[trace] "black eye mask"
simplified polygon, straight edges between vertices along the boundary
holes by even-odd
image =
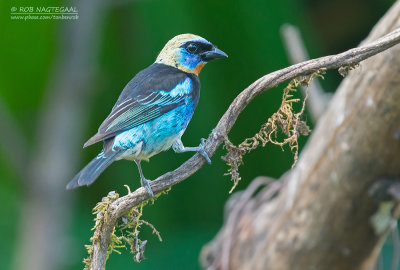
[[[192,41],[194,42],[187,42],[180,47],[184,48],[187,51],[192,54],[200,54],[208,51],[213,50],[213,46],[210,44],[205,43],[197,41]]]

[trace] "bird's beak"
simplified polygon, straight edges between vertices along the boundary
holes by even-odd
[[[203,61],[207,62],[215,59],[222,58],[228,58],[228,56],[226,53],[219,49],[215,47],[214,46],[213,50],[208,51],[201,53],[201,57]]]

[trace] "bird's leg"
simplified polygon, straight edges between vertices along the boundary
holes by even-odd
[[[173,150],[177,153],[187,152],[190,151],[194,151],[200,153],[209,164],[211,164],[211,161],[208,155],[205,151],[204,149],[205,139],[203,138],[202,137],[200,145],[197,147],[185,147],[182,142],[181,139],[176,140],[173,144],[172,146]]]
[[[135,160],[136,165],[137,164],[139,171],[141,180],[141,184],[143,188],[144,187],[152,198],[154,198],[154,195],[150,185],[150,180],[149,180],[144,177],[140,163],[140,160]]]

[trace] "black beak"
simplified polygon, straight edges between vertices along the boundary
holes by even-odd
[[[203,61],[207,62],[215,59],[222,58],[228,58],[228,56],[226,53],[219,49],[215,47],[214,46],[213,50],[207,51],[200,54],[201,57]]]

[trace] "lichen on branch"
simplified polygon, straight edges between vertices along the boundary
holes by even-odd
[[[110,239],[110,243],[107,250],[106,259],[107,260],[110,254],[114,252],[121,254],[120,249],[129,247],[135,261],[140,263],[144,258],[144,250],[148,240],[141,240],[139,236],[141,225],[146,225],[152,229],[153,235],[155,233],[161,243],[162,240],[161,235],[151,223],[141,219],[143,212],[143,208],[148,202],[147,200],[141,204],[132,208],[123,215],[114,227]],[[119,194],[114,191],[110,191],[107,196],[103,198],[101,202],[97,203],[93,210],[93,214],[97,216],[94,218],[95,224],[92,230],[96,230],[94,234],[89,240],[93,243],[85,246],[90,256],[82,261],[85,265],[85,270],[91,269],[93,253],[93,247],[95,243],[99,243],[100,232],[104,223],[108,221],[109,217],[107,213],[111,204],[119,198]],[[130,189],[127,185],[128,193],[130,193]]]
[[[290,149],[294,154],[294,159],[292,167],[294,167],[298,159],[298,153],[299,149],[298,140],[301,135],[305,136],[309,134],[311,130],[305,121],[301,119],[305,111],[306,101],[308,97],[308,88],[310,83],[314,78],[318,77],[322,78],[327,70],[323,68],[308,76],[304,76],[293,79],[283,90],[282,102],[277,112],[268,118],[267,122],[263,124],[258,132],[253,137],[247,138],[236,147],[226,136],[224,147],[227,151],[226,155],[222,157],[229,167],[228,172],[224,175],[230,175],[233,185],[229,193],[233,191],[241,179],[239,172],[239,166],[243,164],[243,155],[248,153],[260,146],[265,147],[268,142],[279,146],[283,149],[284,145],[288,145]],[[294,98],[294,94],[300,86],[305,87],[306,94],[301,104],[301,109],[295,113],[294,104],[299,103],[302,99]],[[284,140],[278,140],[280,133],[284,136]]]

